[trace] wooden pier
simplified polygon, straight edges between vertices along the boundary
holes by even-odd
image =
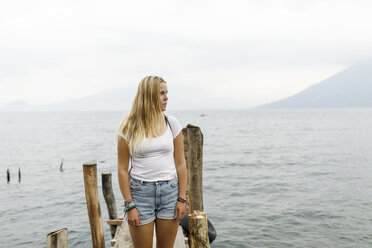
[[[202,177],[203,137],[200,128],[189,124],[182,132],[184,140],[184,147],[187,172],[187,189],[186,196],[189,203],[188,210],[189,237],[186,237],[181,226],[178,227],[178,231],[174,247],[179,248],[189,247],[190,248],[209,248],[208,227],[206,214],[203,210]],[[97,176],[97,163],[85,163],[83,166],[86,200],[92,238],[92,248],[105,248],[103,224],[99,199],[98,195]],[[107,207],[109,218],[106,223],[110,226],[111,238],[111,246],[117,248],[128,248],[133,246],[127,222],[123,220],[124,215],[122,211],[120,215],[117,214],[116,203],[112,188],[111,172],[102,172],[102,189]],[[67,229],[63,229],[61,236],[64,241],[59,246],[57,241],[53,242],[47,241],[47,248],[56,248],[67,247]],[[154,232],[153,241],[153,247],[156,247],[156,236]],[[48,235],[48,240],[51,240],[51,235],[60,232],[54,232]],[[53,236],[54,240],[58,239]]]

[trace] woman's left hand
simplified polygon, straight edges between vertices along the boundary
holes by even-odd
[[[186,212],[186,203],[185,203],[178,201],[177,202],[175,212],[175,217],[177,220],[178,221],[182,220],[185,216]]]

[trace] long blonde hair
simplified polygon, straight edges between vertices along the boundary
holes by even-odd
[[[147,76],[141,80],[138,87],[136,95],[132,104],[132,107],[128,115],[123,118],[117,131],[116,134],[117,141],[120,142],[121,137],[118,135],[124,134],[128,145],[130,154],[138,149],[141,143],[144,138],[149,138],[149,143],[152,137],[160,136],[161,128],[159,124],[164,118],[160,104],[160,83],[166,83],[164,79],[158,76]]]

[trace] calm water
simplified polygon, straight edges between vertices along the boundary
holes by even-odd
[[[370,168],[372,163],[372,109],[347,109],[342,110],[271,110],[169,112],[178,118],[183,126],[189,123],[200,126],[204,135],[204,200],[205,210],[219,235],[211,247],[372,247],[372,173]],[[47,233],[66,227],[69,231],[69,247],[91,247],[91,238],[84,191],[82,164],[86,162],[98,162],[98,174],[107,170],[112,171],[114,190],[119,210],[122,198],[118,187],[116,167],[116,147],[113,134],[125,112],[57,112],[53,113],[0,113],[0,222],[2,226],[0,233],[0,247],[45,247]],[[99,182],[101,207],[104,221],[109,218]],[[109,226],[104,223],[106,244],[109,248]],[[11,183],[6,182],[6,168],[11,169]],[[22,173],[22,183],[18,182],[17,173],[20,165]],[[64,158],[64,172],[59,171],[60,159]]]

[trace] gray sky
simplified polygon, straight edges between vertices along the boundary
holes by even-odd
[[[9,101],[22,99],[31,104],[51,103],[69,98],[81,97],[113,88],[137,84],[144,76],[152,74],[163,76],[171,90],[183,89],[191,85],[196,95],[208,104],[208,98],[221,98],[250,107],[276,100],[291,95],[336,73],[354,63],[372,56],[372,1],[320,0],[306,1],[302,0],[212,1],[195,0],[179,1],[84,1],[77,0],[44,1],[14,0],[0,2],[0,107]]]

